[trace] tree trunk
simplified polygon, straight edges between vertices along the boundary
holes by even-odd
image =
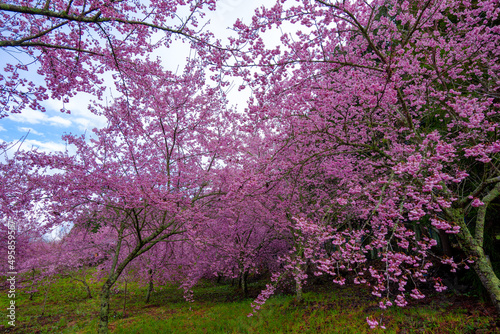
[[[86,289],[87,293],[87,297],[88,299],[92,299],[93,297],[89,286],[86,282],[84,278],[83,283]]]
[[[125,280],[125,284],[124,299],[123,310],[122,314],[122,318],[125,318],[126,316],[126,309],[127,293],[127,282],[128,284],[127,280]]]
[[[86,291],[88,300],[89,299],[92,299],[93,297],[89,286],[86,281],[85,276],[81,279],[76,278],[70,275],[70,277],[73,281],[74,280],[78,281],[82,283]]]
[[[108,333],[108,327],[109,309],[110,293],[111,285],[107,281],[103,286],[101,290],[100,299],[100,307],[99,322],[98,333],[100,334],[104,334]]]
[[[446,232],[442,230],[438,230],[439,236],[441,243],[442,250],[444,255],[451,257],[453,256],[451,245],[449,238],[449,236]]]
[[[294,271],[295,289],[296,294],[295,298],[297,302],[301,302],[303,299],[303,283],[302,279],[298,279],[302,276],[303,273],[307,272],[307,265],[299,264],[297,264],[297,266]],[[302,258],[303,254],[301,251],[301,256]]]
[[[245,298],[248,297],[248,284],[247,279],[248,281],[248,274],[245,270],[244,272],[242,272],[240,279],[240,285],[243,292]]]
[[[493,270],[491,263],[484,253],[482,249],[480,251],[476,251],[476,253],[482,252],[482,256],[477,258],[479,259],[472,265],[478,275],[483,285],[486,289],[496,309],[498,315],[500,316],[500,281],[498,277]]]
[[[33,291],[35,283],[35,268],[33,268],[32,271],[32,281],[30,291],[30,295],[29,300],[32,301],[33,299],[34,292]]]
[[[145,301],[146,304],[149,303],[150,299],[152,293],[154,288],[153,279],[153,272],[151,268],[149,271],[149,284]]]
[[[45,293],[43,304],[40,317],[42,317],[44,314],[46,306],[46,303],[48,295],[49,287],[47,287]]]
[[[301,282],[299,282],[296,278],[295,283],[296,281],[296,300],[297,302],[301,302],[303,298],[303,293],[302,286]]]
[[[154,287],[153,281],[151,280],[150,279],[148,289],[145,301],[145,303],[149,303],[151,295],[153,291]]]
[[[461,228],[459,233],[457,234],[457,238],[460,244],[461,248],[465,253],[469,257],[475,262],[472,265],[482,284],[485,288],[492,302],[496,309],[498,315],[500,315],[500,280],[494,271],[490,261],[484,251],[482,242],[480,243],[473,237],[464,220],[464,214],[462,209],[449,209],[445,211],[455,223]]]

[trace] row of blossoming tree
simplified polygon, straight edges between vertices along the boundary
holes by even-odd
[[[433,266],[441,261],[453,270],[471,265],[500,313],[500,281],[484,248],[485,232],[495,230],[495,211],[490,207],[500,196],[500,141],[498,135],[500,104],[500,7],[497,0],[353,1],[278,1],[274,7],[258,9],[249,26],[238,20],[233,27],[237,35],[225,46],[211,34],[196,28],[204,9],[216,9],[215,1],[152,1],[147,5],[126,1],[48,1],[44,3],[10,1],[0,4],[4,32],[0,48],[21,51],[40,64],[38,71],[47,81],[38,87],[20,74],[29,67],[21,62],[8,64],[1,76],[2,117],[29,107],[42,109],[42,101],[48,97],[64,99],[79,91],[95,94],[97,100],[91,111],[106,117],[108,124],[88,137],[69,135],[64,138],[77,152],[46,153],[20,150],[13,154],[7,143],[3,143],[1,203],[3,230],[10,221],[17,224],[18,270],[48,279],[56,273],[67,273],[87,287],[86,279],[71,272],[72,267],[100,266],[96,274],[102,281],[99,332],[107,332],[110,291],[120,277],[130,270],[148,285],[148,300],[155,282],[174,281],[181,283],[188,299],[195,282],[206,276],[238,278],[245,292],[249,273],[272,272],[271,281],[253,304],[256,311],[284,279],[294,279],[298,299],[309,275],[327,275],[336,283],[368,284],[382,307],[407,305],[407,298],[424,298],[419,286],[430,281],[439,292],[446,288],[433,274]],[[179,76],[163,69],[160,61],[150,59],[149,52],[177,37],[190,41],[197,55]],[[224,91],[228,78],[242,77],[242,89],[252,89],[252,96],[244,113],[229,107]],[[99,101],[104,87],[100,74],[112,72],[119,95],[110,106]],[[53,227],[68,226],[61,240],[48,245],[42,236]],[[280,47],[267,47],[263,36],[272,29],[282,29]],[[188,18],[175,23],[177,9],[183,7]],[[460,250],[449,249],[450,239],[457,242]],[[8,250],[4,233],[1,252]],[[153,43],[159,32],[166,34]]]

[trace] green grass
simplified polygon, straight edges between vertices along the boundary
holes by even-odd
[[[377,299],[370,294],[368,290],[358,287],[340,287],[333,285],[314,286],[305,290],[303,302],[296,302],[293,296],[283,294],[272,297],[257,314],[251,317],[246,316],[252,311],[250,305],[253,299],[244,299],[234,287],[208,282],[201,283],[194,291],[195,302],[191,303],[184,301],[181,290],[172,285],[157,287],[149,305],[144,303],[146,288],[129,281],[126,314],[123,314],[123,283],[118,285],[119,292],[111,296],[110,329],[113,333],[283,333],[474,333],[492,333],[499,332],[495,325],[494,318],[485,315],[484,308],[477,300],[467,297],[460,299],[455,296],[436,295],[410,307],[381,310],[377,305]],[[45,294],[40,290],[31,301],[28,295],[21,293],[16,300],[16,328],[8,328],[6,320],[1,324],[0,331],[18,333],[96,333],[99,307],[98,294],[100,283],[91,282],[94,299],[87,299],[82,285],[67,278],[60,278],[50,286],[44,315],[40,316]],[[388,330],[371,330],[364,319],[368,316],[381,321]],[[255,283],[250,286],[253,296],[263,287],[263,283]],[[9,301],[5,290],[0,297],[3,310]],[[466,307],[471,301],[477,306]]]

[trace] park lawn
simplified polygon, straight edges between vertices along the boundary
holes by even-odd
[[[394,307],[386,310],[379,309],[377,298],[373,297],[367,289],[359,286],[341,287],[331,284],[310,286],[305,289],[304,300],[298,303],[292,295],[276,294],[260,310],[250,317],[252,298],[243,298],[241,292],[231,285],[205,281],[194,289],[195,302],[189,303],[183,299],[183,291],[174,285],[156,287],[149,304],[143,303],[147,287],[128,281],[125,313],[123,309],[125,298],[123,281],[117,285],[111,300],[109,329],[114,333],[296,333],[500,333],[491,308],[473,297],[450,294],[435,294],[421,301],[412,302],[405,308]],[[4,319],[1,325],[0,332],[11,333],[96,333],[97,326],[99,282],[90,282],[94,299],[86,299],[86,293],[80,283],[72,281],[68,278],[57,278],[46,290],[40,289],[30,301],[28,295],[21,292],[16,298],[16,327],[9,327]],[[366,321],[367,317],[380,321],[387,329],[370,329]],[[251,284],[250,295],[255,297],[264,285],[263,281]],[[9,301],[6,291],[2,291],[0,299],[3,311]]]

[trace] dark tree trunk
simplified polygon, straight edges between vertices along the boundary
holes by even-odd
[[[240,287],[242,290],[245,298],[249,297],[248,296],[248,273],[244,271],[240,275]]]
[[[127,282],[128,284],[127,280],[125,280],[125,284],[124,299],[123,310],[122,315],[123,313],[123,318],[127,317],[126,316],[126,309],[127,293]]]
[[[446,232],[442,230],[438,230],[441,243],[442,250],[444,255],[450,257],[454,256],[453,255],[450,240],[449,241],[449,236]]]
[[[99,321],[98,334],[104,334],[108,333],[109,308],[110,296],[110,290],[112,285],[108,280],[103,286],[101,290],[100,299],[100,308]]]
[[[149,303],[154,287],[153,281],[152,270],[150,270],[149,273],[150,274],[149,279],[149,283],[146,297],[145,302],[145,303]]]

